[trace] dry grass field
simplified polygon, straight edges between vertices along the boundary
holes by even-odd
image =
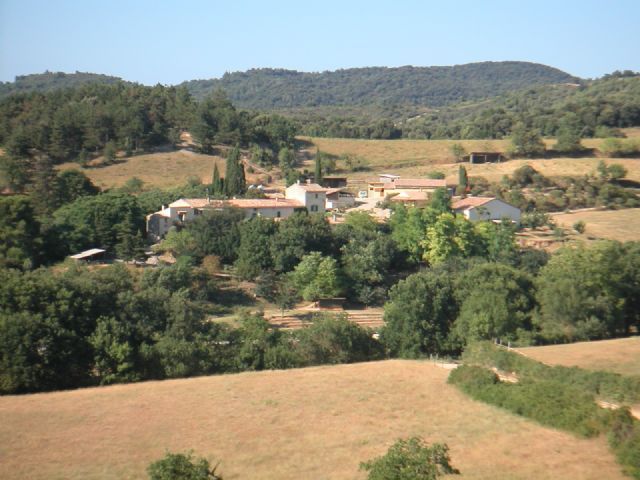
[[[363,157],[368,160],[371,170],[367,172],[360,172],[349,174],[350,178],[361,180],[373,177],[378,173],[385,172],[398,174],[402,176],[413,176],[424,177],[429,172],[435,170],[443,172],[451,183],[457,183],[458,168],[460,164],[455,163],[449,148],[455,143],[461,143],[466,151],[506,151],[509,144],[507,140],[370,140],[306,137],[305,140],[312,143],[322,151],[339,156],[347,154]],[[512,160],[501,163],[477,164],[464,164],[470,176],[482,176],[491,181],[499,181],[504,174],[509,175],[518,168],[529,163],[546,176],[573,176],[593,173],[599,161],[603,160],[609,163],[621,163],[628,171],[627,178],[640,182],[640,159],[619,159],[595,157],[581,158],[559,158],[524,160]],[[595,148],[601,143],[601,139],[584,139],[583,144],[588,147]],[[549,148],[556,142],[552,139],[546,139]],[[627,133],[632,136],[636,131]]]
[[[586,224],[586,229],[583,235],[577,237],[591,237],[622,241],[640,241],[640,208],[634,209],[596,211],[586,211],[554,215],[553,218],[559,226],[570,228],[578,221],[584,221]]]
[[[127,180],[135,176],[144,181],[146,188],[156,187],[165,188],[177,186],[185,184],[188,178],[194,176],[200,178],[203,183],[210,183],[214,165],[217,163],[222,175],[224,171],[225,161],[221,157],[196,153],[186,150],[174,151],[141,155],[119,159],[118,163],[103,167],[97,167],[81,169],[100,188],[119,187],[125,184]],[[61,169],[79,168],[76,163],[67,163],[60,166]]]
[[[424,177],[429,172],[435,170],[444,172],[451,183],[457,183],[458,165],[451,156],[450,148],[453,143],[461,143],[467,151],[477,150],[506,151],[509,140],[372,140],[302,137],[302,139],[313,144],[309,149],[312,153],[318,148],[325,152],[339,156],[348,154],[363,157],[370,163],[371,171],[349,173],[349,178],[357,184],[382,172],[391,172],[407,177]],[[147,188],[156,187],[165,188],[183,185],[189,177],[198,177],[204,182],[210,182],[214,163],[218,163],[218,167],[223,175],[224,159],[218,156],[200,154],[185,149],[120,158],[118,163],[109,166],[82,169],[95,184],[103,188],[123,186],[126,181],[135,176],[143,180]],[[528,162],[546,176],[582,175],[594,172],[601,158],[589,158],[561,158],[507,161],[499,164],[465,165],[470,175],[484,177],[491,181],[497,181]],[[640,159],[614,159],[602,158],[608,162],[620,163],[628,169],[628,179],[640,181]],[[596,139],[585,139],[582,143],[589,147],[597,147],[602,140]],[[627,136],[640,136],[640,129],[628,129]],[[60,169],[79,168],[74,162],[60,165]],[[313,160],[307,160],[304,167],[313,171]],[[549,147],[556,141],[547,138],[546,142]],[[248,180],[255,181],[255,175],[248,175]]]
[[[430,441],[448,442],[453,464],[462,471],[461,479],[624,479],[603,438],[587,440],[540,426],[490,406],[473,401],[445,383],[448,371],[425,362],[395,360],[372,363],[229,375],[0,398],[0,479],[144,479],[146,464],[163,456],[166,450],[179,451],[193,449],[196,454],[221,460],[220,471],[226,479],[362,479],[366,475],[358,470],[359,462],[383,454],[396,438],[420,434]]]
[[[576,343],[570,344],[523,348],[519,349],[528,356],[545,363],[569,366],[576,366],[594,370],[604,370],[629,375],[640,375],[640,337],[631,337],[629,338]]]

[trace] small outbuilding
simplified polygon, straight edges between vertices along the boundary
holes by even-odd
[[[505,160],[504,155],[500,152],[471,152],[462,158],[472,164],[487,163],[499,163]]]
[[[82,261],[87,262],[98,261],[103,259],[106,252],[106,250],[97,248],[93,248],[70,256],[69,258],[71,258],[77,261]]]

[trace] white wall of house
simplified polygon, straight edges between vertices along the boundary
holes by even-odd
[[[294,213],[295,207],[291,206],[286,206],[282,205],[284,206],[272,207],[240,208],[245,214],[245,218],[251,218],[257,216],[261,216],[267,218],[285,218],[290,216]]]
[[[297,183],[288,187],[285,192],[285,198],[297,201],[306,207],[309,212],[314,213],[321,213],[325,212],[326,195],[324,191],[308,191],[307,185]]]
[[[461,212],[469,221],[496,220],[500,220],[504,218],[508,218],[518,223],[520,222],[521,214],[521,210],[498,199],[494,199],[480,206],[469,208]]]

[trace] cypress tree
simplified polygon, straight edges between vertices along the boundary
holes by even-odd
[[[240,162],[240,151],[238,147],[236,147],[228,154],[226,165],[226,173],[224,185],[225,194],[229,197],[244,193],[246,186],[245,174],[243,165]]]
[[[212,182],[212,194],[215,195],[219,195],[223,193],[222,183],[217,165],[215,162],[214,166]]]
[[[458,184],[459,194],[463,194],[466,192],[468,185],[468,177],[466,169],[464,166],[459,166],[459,179]]]
[[[321,184],[322,180],[322,164],[321,153],[319,149],[318,151],[315,160],[315,174],[314,172],[315,181],[317,184]]]

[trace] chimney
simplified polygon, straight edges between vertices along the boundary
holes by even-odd
[[[298,178],[297,183],[299,185],[300,185],[300,181]]]

